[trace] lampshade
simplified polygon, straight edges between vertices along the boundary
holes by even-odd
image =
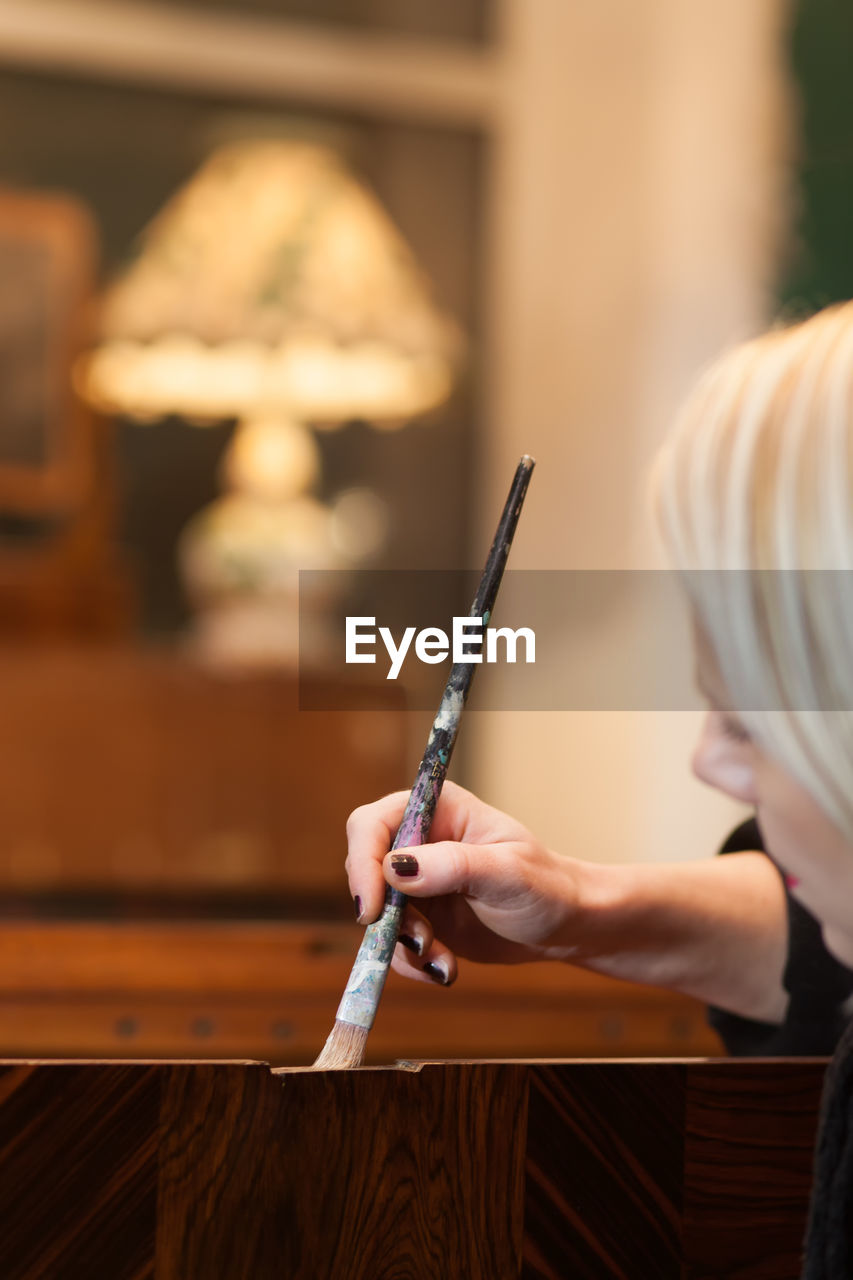
[[[434,307],[426,282],[407,245],[377,201],[332,149],[304,142],[265,140],[230,144],[217,150],[144,231],[135,257],[106,292],[101,311],[101,345],[80,367],[81,390],[101,408],[143,418],[175,413],[203,420],[284,411],[322,426],[358,417],[392,425],[441,403],[450,389],[461,345],[456,327]]]

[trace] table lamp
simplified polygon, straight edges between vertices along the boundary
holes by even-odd
[[[319,480],[319,451],[310,427],[328,430],[356,418],[391,429],[443,402],[451,389],[462,346],[457,328],[432,302],[429,287],[410,249],[378,202],[334,149],[300,140],[262,140],[230,143],[217,149],[142,232],[136,255],[109,286],[100,305],[100,345],[82,361],[77,375],[81,392],[100,409],[144,421],[175,414],[200,424],[236,417],[238,424],[223,463],[226,494],[194,517],[182,535],[179,553],[187,589],[204,617],[207,648],[293,656],[296,642],[295,586],[298,567],[342,568],[375,550],[383,532],[379,500],[368,492],[348,493],[330,507],[311,495]]]

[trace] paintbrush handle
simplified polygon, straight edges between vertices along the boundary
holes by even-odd
[[[463,711],[477,665],[468,661],[453,664],[392,849],[421,845],[427,841],[437,803],[447,772]],[[407,901],[406,894],[387,885],[385,903],[380,919],[367,927],[336,1016],[337,1020],[369,1030],[372,1025],[399,933],[401,917]],[[488,626],[535,461],[525,454],[518,465],[469,615],[473,618],[483,618],[483,627]]]

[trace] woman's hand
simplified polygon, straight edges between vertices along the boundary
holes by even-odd
[[[456,955],[483,962],[507,963],[550,958],[568,958],[567,949],[552,945],[574,911],[580,864],[548,851],[518,822],[449,781],[443,786],[431,830],[430,844],[388,852],[403,815],[409,793],[399,792],[353,811],[347,825],[349,848],[346,867],[359,921],[367,925],[377,919],[383,907],[386,881],[418,902],[409,903],[402,919],[401,938],[392,963],[397,971],[424,981],[453,982],[457,973]]]
[[[614,977],[680,991],[747,1017],[773,1022],[781,1021],[789,999],[781,981],[787,949],[787,910],[781,876],[763,852],[749,852],[680,863],[603,864],[562,856],[548,850],[519,823],[448,781],[442,791],[431,830],[432,844],[388,853],[405,808],[408,793],[398,792],[354,811],[348,822],[349,850],[346,866],[359,920],[366,925],[379,918],[387,882],[410,896],[392,966],[407,977],[450,984],[457,975],[457,956],[483,962],[506,963],[546,959],[567,961]]]

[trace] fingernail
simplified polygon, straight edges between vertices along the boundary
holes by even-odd
[[[433,980],[447,986],[449,982],[448,976],[444,969],[439,965],[433,962],[427,962],[423,967],[423,971],[429,975]]]
[[[418,875],[419,871],[419,866],[417,858],[409,854],[397,854],[391,856],[391,865],[392,869],[398,876],[405,877],[413,877]]]
[[[787,886],[790,889],[796,888],[800,882],[799,878],[786,874],[784,878]]]
[[[400,934],[398,940],[405,948],[419,956],[422,954],[423,944],[421,940],[410,935],[404,934]]]
[[[353,899],[353,905],[355,910],[356,920],[360,920],[362,912],[362,902],[360,896],[356,895]]]

